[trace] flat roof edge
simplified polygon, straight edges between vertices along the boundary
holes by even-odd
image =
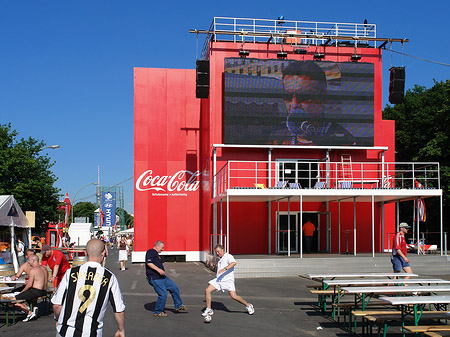
[[[385,146],[375,146],[371,147],[357,146],[315,146],[293,145],[254,145],[232,144],[213,144],[213,148],[249,148],[272,149],[305,149],[318,150],[316,149],[323,150],[370,150],[387,151],[389,147]]]

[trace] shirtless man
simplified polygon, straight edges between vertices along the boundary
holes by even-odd
[[[38,256],[34,255],[29,258],[28,262],[30,269],[28,274],[29,278],[25,285],[24,289],[15,297],[12,298],[12,300],[26,300],[27,302],[42,296],[46,296],[46,292],[48,279],[48,274],[46,268],[43,266],[39,265],[39,261]],[[37,317],[37,307],[34,307],[32,312],[29,308],[27,304],[23,303],[16,303],[15,305],[25,312],[27,313],[27,317],[22,321],[27,322]]]
[[[30,258],[30,257],[34,255],[34,250],[32,249],[27,249],[25,252],[25,263],[23,263],[20,267],[19,271],[11,277],[11,281],[12,279],[13,281],[20,277],[23,273],[26,273],[28,275],[31,268],[32,268],[29,264],[28,262]]]

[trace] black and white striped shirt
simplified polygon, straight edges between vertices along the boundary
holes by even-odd
[[[114,312],[123,312],[125,307],[117,279],[113,273],[96,262],[88,261],[85,264],[71,268],[65,274],[63,278],[51,300],[53,304],[61,305],[62,309],[59,317],[57,330],[60,335],[69,337],[76,336],[102,336],[103,319],[109,301],[111,304]]]

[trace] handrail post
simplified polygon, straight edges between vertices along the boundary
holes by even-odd
[[[445,251],[444,249],[445,253],[445,256],[447,256],[447,232],[444,232],[444,241]]]

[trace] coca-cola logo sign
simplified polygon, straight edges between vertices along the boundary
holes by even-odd
[[[140,175],[136,182],[135,186],[138,191],[151,191],[158,192],[152,195],[159,196],[187,196],[187,192],[194,192],[198,190],[200,182],[198,178],[201,174],[199,171],[193,172],[185,170],[181,170],[172,175],[158,175],[153,173],[153,170],[147,170]]]

